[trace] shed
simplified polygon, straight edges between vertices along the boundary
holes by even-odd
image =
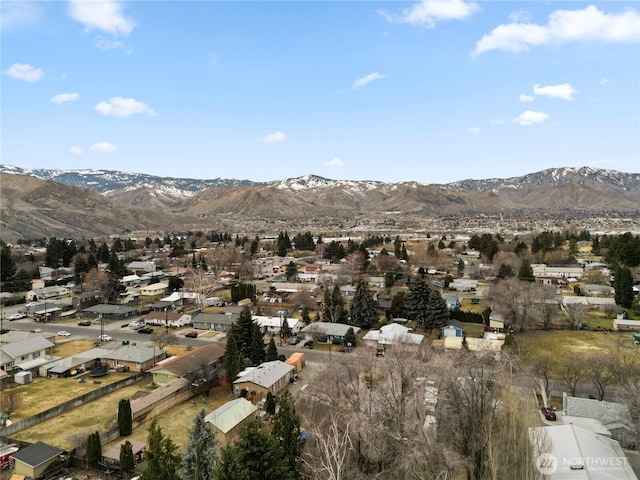
[[[14,473],[27,476],[35,479],[41,477],[50,469],[56,469],[60,464],[60,455],[64,453],[64,450],[47,444],[43,442],[38,442],[17,452],[13,456],[15,463]]]
[[[14,375],[14,379],[15,383],[20,384],[28,384],[32,382],[32,373],[29,371],[22,371],[24,372],[19,372]]]
[[[304,368],[305,364],[305,357],[304,353],[300,352],[294,352],[285,362],[285,363],[294,367],[296,372],[300,371]]]
[[[254,418],[258,408],[249,401],[244,398],[239,398],[226,403],[206,416],[204,420],[211,424],[219,442],[226,446],[233,442],[239,435],[242,428],[247,422]]]

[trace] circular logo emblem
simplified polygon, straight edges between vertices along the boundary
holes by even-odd
[[[553,454],[549,453],[543,453],[536,458],[535,465],[537,470],[543,475],[549,475],[553,474],[556,470],[558,466],[558,462],[556,458]]]

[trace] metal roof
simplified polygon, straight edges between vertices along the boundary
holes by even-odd
[[[237,379],[232,383],[243,383],[248,382],[253,383],[264,388],[269,388],[286,375],[295,369],[293,366],[278,360],[265,362],[260,365],[250,372]]]
[[[39,336],[38,336],[0,346],[0,348],[15,359],[15,358],[45,349],[54,347],[54,344],[48,340]]]
[[[253,404],[244,398],[239,398],[226,403],[209,414],[205,416],[204,420],[214,425],[217,429],[226,434],[244,420],[255,413],[259,409]]]

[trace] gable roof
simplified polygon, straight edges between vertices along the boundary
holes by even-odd
[[[419,344],[424,340],[424,335],[418,334],[410,333],[411,329],[397,323],[382,326],[379,330],[373,330],[367,333],[362,339],[376,341],[380,344],[393,344],[406,343]]]
[[[217,429],[226,434],[245,419],[255,413],[258,409],[254,404],[244,398],[239,398],[226,403],[209,414],[205,416],[204,420],[214,425]]]
[[[54,347],[53,343],[43,337],[37,336],[34,337],[8,344],[2,345],[0,348],[6,353],[12,357],[15,358],[45,349]]]
[[[585,398],[574,397],[566,395],[565,415],[570,416],[597,419],[608,429],[623,428],[630,428],[631,420],[629,409],[625,404]]]
[[[224,351],[219,345],[211,344],[197,348],[178,357],[160,366],[150,369],[151,373],[164,371],[169,373],[178,377],[182,377],[190,373],[201,369],[203,362],[209,364],[223,357]]]
[[[338,323],[324,322],[314,322],[307,326],[302,329],[301,332],[306,333],[319,333],[327,335],[336,336],[344,336],[350,327],[356,334],[360,331],[360,327],[353,326],[345,324]]]
[[[19,451],[12,455],[14,459],[34,468],[42,464],[65,452],[63,450],[40,441]]]
[[[233,383],[239,383],[250,382],[255,384],[264,388],[269,388],[288,373],[294,370],[293,366],[278,360],[265,362],[246,374],[234,381]]]

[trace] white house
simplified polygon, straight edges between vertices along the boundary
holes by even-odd
[[[418,345],[422,343],[425,335],[410,333],[412,329],[396,323],[385,325],[378,330],[371,330],[362,338],[366,345],[377,348],[381,346],[403,344]]]
[[[263,332],[275,335],[279,334],[283,324],[283,318],[277,317],[254,316],[252,321],[260,327]],[[292,334],[297,335],[304,326],[304,324],[301,320],[294,318],[285,318]]]

